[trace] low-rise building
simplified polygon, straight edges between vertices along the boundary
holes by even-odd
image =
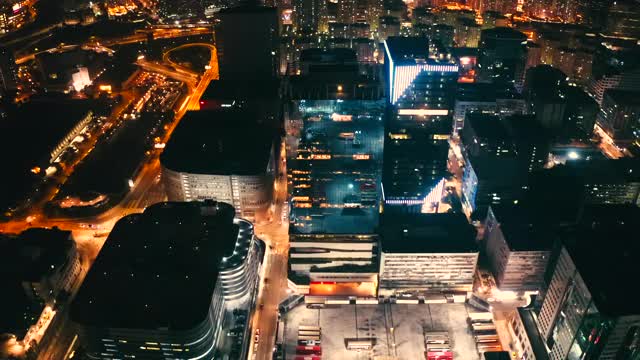
[[[1,269],[8,274],[17,274],[25,292],[32,301],[47,302],[53,302],[62,292],[71,293],[77,284],[78,277],[82,268],[76,246],[70,231],[64,231],[56,229],[31,228],[14,237],[0,238],[1,260]]]
[[[51,350],[51,345],[59,341],[58,335],[61,331],[65,320],[65,304],[78,287],[83,267],[71,232],[55,229],[31,228],[17,235],[8,235],[0,234],[0,275],[3,279],[3,287],[2,298],[3,310],[0,316],[0,333],[7,336],[0,337],[0,357],[10,356],[3,352],[11,348],[15,354],[26,354],[30,357],[45,353]]]
[[[402,293],[418,294],[448,292],[471,292],[479,253],[475,240],[474,230],[462,214],[383,214],[380,225],[381,244],[380,267],[379,294],[387,296]]]
[[[375,296],[378,277],[378,250],[379,238],[374,234],[344,233],[346,234],[291,234],[290,239],[289,264],[289,282],[292,289],[301,294],[316,296]]]

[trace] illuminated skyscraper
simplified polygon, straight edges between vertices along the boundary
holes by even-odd
[[[402,38],[398,37],[390,37],[384,42],[386,71],[389,87],[389,102],[395,106],[394,113],[387,122],[385,129],[385,157],[383,173],[383,193],[386,212],[391,206],[399,206],[399,211],[421,211],[423,203],[433,187],[444,177],[448,176],[447,167],[448,140],[452,127],[452,118],[458,74],[458,65],[449,53],[436,50],[438,45],[430,46],[428,39],[423,37]]]

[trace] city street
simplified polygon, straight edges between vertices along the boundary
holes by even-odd
[[[287,197],[286,157],[284,144],[282,144],[278,161],[281,166],[281,171],[285,176],[279,176],[275,184],[274,207],[271,223],[265,224],[256,224],[256,234],[268,245],[263,266],[263,275],[261,279],[260,289],[256,303],[257,307],[251,320],[253,334],[256,329],[260,329],[260,339],[256,352],[253,351],[253,339],[250,347],[248,359],[255,359],[268,360],[272,359],[273,349],[275,343],[278,305],[287,296],[287,264],[289,243],[288,238],[288,219],[281,215],[288,210],[285,204]]]

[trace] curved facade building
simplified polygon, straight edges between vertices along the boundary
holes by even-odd
[[[227,203],[208,201],[204,202],[173,202],[156,204],[146,209],[144,213],[130,215],[121,219],[115,226],[71,306],[71,317],[89,359],[212,359],[217,348],[225,312],[242,305],[249,304],[256,288],[264,244],[253,236],[253,224],[235,217],[235,209]]]
[[[163,182],[170,201],[196,201],[209,199],[228,203],[234,206],[238,216],[253,221],[264,219],[272,202],[276,163],[274,159],[277,135],[268,129],[254,124],[250,127],[242,125],[241,113],[232,109],[224,111],[206,111],[190,112],[183,118],[161,156]]]
[[[236,243],[232,253],[222,258],[220,265],[219,273],[220,285],[224,299],[230,304],[234,302],[242,302],[249,299],[255,286],[258,281],[258,271],[256,271],[260,266],[265,249],[265,244],[254,236],[253,224],[245,220],[237,219],[234,222],[239,229]]]

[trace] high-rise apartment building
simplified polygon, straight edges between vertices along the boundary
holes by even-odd
[[[293,10],[293,18],[296,29],[297,32],[305,34],[313,34],[319,32],[324,32],[328,30],[327,13],[327,2],[320,0],[292,0]]]
[[[480,41],[479,72],[479,80],[483,82],[506,83],[510,83],[519,89],[522,84],[526,59],[526,46],[527,38],[525,34],[511,28],[503,27],[498,27],[481,31]]]

